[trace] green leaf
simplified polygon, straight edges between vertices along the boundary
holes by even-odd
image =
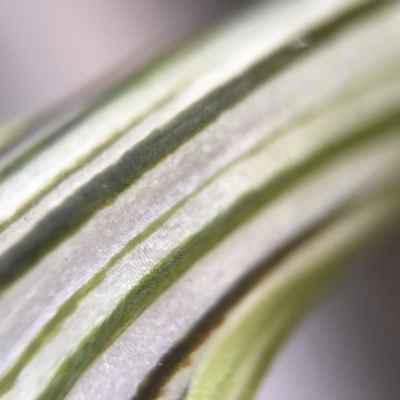
[[[127,81],[77,113],[67,112],[36,131],[27,131],[0,158],[0,393],[6,399],[145,399],[160,398],[219,399],[250,398],[282,341],[308,308],[358,254],[378,236],[387,233],[399,214],[400,146],[400,7],[397,3],[330,0],[322,2],[278,2],[253,5],[175,53]]]

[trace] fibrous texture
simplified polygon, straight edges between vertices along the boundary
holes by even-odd
[[[265,370],[286,335],[311,304],[365,245],[388,229],[399,212],[400,144],[400,4],[382,1],[328,0],[317,2],[282,2],[257,4],[133,78],[74,115],[68,113],[29,134],[23,131],[0,149],[0,396],[5,399],[251,399]]]

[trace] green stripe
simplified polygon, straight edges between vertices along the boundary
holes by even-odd
[[[368,202],[369,218],[365,219],[365,208],[356,207],[335,225],[325,233],[305,245],[295,257],[289,259],[290,270],[283,264],[280,269],[286,272],[285,276],[280,275],[280,279],[275,279],[273,272],[269,280],[262,282],[257,292],[250,294],[234,311],[236,319],[225,322],[216,334],[196,370],[187,398],[192,400],[221,399],[250,399],[253,394],[265,368],[275,353],[288,331],[315,299],[327,288],[343,269],[344,263],[357,253],[360,249],[387,226],[393,216],[398,213],[398,187],[394,197],[377,199],[378,203]],[[322,243],[322,253],[317,250]],[[293,269],[294,265],[298,266],[297,271]],[[326,248],[327,238],[330,245]],[[336,229],[336,235],[330,236]]]
[[[52,336],[56,334],[62,322],[70,315],[74,312],[80,301],[104,280],[107,274],[112,267],[127,254],[132,251],[135,247],[149,237],[165,222],[188,202],[219,178],[225,174],[240,163],[262,151],[270,144],[290,131],[290,128],[311,120],[318,115],[323,113],[327,108],[331,109],[343,104],[344,101],[348,102],[365,95],[362,91],[356,91],[344,98],[340,96],[325,104],[319,105],[299,117],[274,133],[266,137],[252,147],[240,156],[233,160],[223,167],[208,179],[200,185],[191,193],[176,204],[152,223],[142,232],[129,241],[122,250],[113,255],[100,271],[99,271],[84,285],[75,292],[70,298],[66,300],[58,310],[55,316],[48,322],[44,326],[34,339],[33,338],[29,344],[11,368],[6,372],[0,380],[1,392],[8,390],[13,384],[19,373],[23,367],[34,355],[43,344],[49,341]],[[387,75],[377,78],[371,85],[362,88],[364,90],[368,89],[371,91],[376,85],[382,84],[382,78],[386,81]]]
[[[219,300],[213,307],[209,309],[185,336],[177,343],[160,359],[158,363],[148,374],[131,400],[149,400],[157,398],[165,386],[179,370],[181,365],[187,365],[190,355],[208,339],[210,335],[223,321],[227,313],[258,284],[260,280],[274,269],[276,269],[283,260],[292,253],[303,246],[303,244],[320,233],[333,223],[345,210],[345,208],[340,208],[334,210],[287,242],[281,244],[279,248],[274,251],[274,253],[250,269],[248,273]]]
[[[134,319],[138,317],[151,302],[174,282],[185,271],[205,254],[214,247],[233,230],[295,184],[309,175],[318,168],[333,160],[339,155],[353,150],[375,136],[378,131],[380,140],[385,134],[392,134],[392,131],[384,131],[394,126],[399,128],[400,122],[400,116],[398,111],[391,121],[383,121],[354,136],[324,150],[308,160],[301,166],[282,174],[264,186],[242,197],[225,213],[221,215],[195,235],[184,242],[167,256],[136,286],[130,292],[118,305],[107,319],[93,330],[92,334],[84,340],[80,346],[66,359],[39,399],[58,399],[63,397],[73,385],[83,371],[101,351],[105,349]]]
[[[186,38],[185,43],[169,52],[161,55],[140,70],[130,75],[89,103],[90,99],[86,100],[87,105],[73,116],[68,118],[56,130],[42,133],[43,138],[24,151],[3,168],[0,164],[0,181],[6,178],[20,169],[42,150],[77,128],[101,108],[110,104],[117,99],[141,84],[180,59],[186,56],[199,46],[210,40],[212,34],[218,34],[217,29],[211,29],[200,35],[195,41],[190,38]],[[22,204],[12,216],[0,222],[0,233],[20,218],[34,206],[40,200],[60,183],[80,168],[91,161],[125,134],[158,108],[164,106],[197,77],[190,75],[178,83],[167,93],[150,107],[145,114],[135,117],[122,129],[116,132],[104,142],[96,146],[89,152],[80,158],[79,162],[60,172],[46,185]],[[37,128],[35,127],[25,133],[28,139]],[[60,110],[53,110],[54,115]],[[39,122],[35,125],[41,126]]]
[[[263,82],[316,48],[355,20],[368,14],[386,2],[367,3],[336,18],[329,23],[315,29],[306,35],[314,45],[300,49],[289,44],[250,68],[244,75],[234,79],[191,106],[165,126],[152,132],[149,136],[124,154],[119,161],[94,178],[36,224],[34,228],[0,258],[0,290],[9,285],[36,263],[39,259],[74,232],[99,209],[112,202],[115,197],[137,180],[146,172],[211,122],[225,110],[233,105]]]
[[[108,88],[106,88],[93,98],[88,98],[80,108],[79,110],[72,112],[67,108],[76,109],[77,98],[70,103],[74,106],[67,107],[65,114],[67,114],[57,128],[44,128],[43,125],[53,125],[59,118],[60,109],[51,110],[51,115],[43,117],[48,121],[34,121],[35,126],[30,128],[31,132],[25,131],[28,140],[32,133],[40,129],[43,129],[42,137],[35,143],[23,151],[0,169],[0,181],[5,179],[19,170],[34,157],[45,148],[61,139],[84,122],[101,108],[110,104],[116,99],[133,88],[138,84],[152,76],[162,69],[167,67],[170,63],[185,55],[189,50],[190,38],[186,39],[188,43],[178,47],[158,56],[149,63],[140,68],[140,70],[130,74],[114,85],[111,81]],[[57,115],[57,120],[53,117]]]
[[[147,117],[147,114],[138,116],[130,121],[130,123],[121,130],[116,132],[110,137],[102,143],[95,146],[88,152],[84,156],[79,159],[79,162],[60,172],[55,176],[43,187],[39,190],[18,208],[11,217],[0,222],[0,233],[2,232],[19,219],[27,212],[35,206],[42,198],[53,190],[57,185],[94,159],[128,131],[137,125]],[[158,108],[168,103],[179,91],[188,82],[181,82],[181,86],[175,88],[164,97],[154,104],[153,107],[148,110],[149,113],[153,112]]]
[[[218,300],[218,302],[203,315],[188,332],[161,357],[157,364],[147,375],[131,400],[148,400],[158,398],[166,387],[180,370],[191,364],[190,359],[194,352],[209,339],[211,335],[224,321],[228,313],[248,294],[254,289],[265,276],[276,270],[285,259],[291,257],[293,253],[301,249],[308,242],[318,237],[331,228],[336,222],[366,203],[365,199],[360,202],[355,199],[346,204],[338,206],[322,217],[304,230],[280,245],[273,253],[252,267],[245,276]],[[398,188],[395,194],[390,187],[387,192],[379,193],[378,199],[398,196]],[[366,202],[377,200],[373,197]]]

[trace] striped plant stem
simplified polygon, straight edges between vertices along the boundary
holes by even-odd
[[[43,125],[29,121],[0,143],[0,398],[9,399],[251,399],[275,353],[301,317],[363,250],[392,227],[400,211],[400,4],[385,1],[329,0],[321,2],[260,2],[244,10],[156,64],[131,77],[86,107]]]

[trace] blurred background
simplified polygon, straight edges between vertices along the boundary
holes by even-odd
[[[0,0],[0,121],[44,109],[61,102],[101,90],[117,76],[122,76],[133,69],[138,69],[158,55],[193,35],[244,4],[245,0],[57,0]],[[291,400],[374,400],[379,399],[396,400],[400,398],[400,322],[397,316],[400,302],[400,273],[398,267],[400,240],[399,231],[366,258],[345,283],[313,311],[290,339],[276,360],[258,395],[258,399]]]
[[[0,0],[0,121],[28,112],[40,110],[70,97],[86,88],[101,87],[113,77],[138,68],[170,47],[175,46],[246,1],[244,0],[63,0]]]

